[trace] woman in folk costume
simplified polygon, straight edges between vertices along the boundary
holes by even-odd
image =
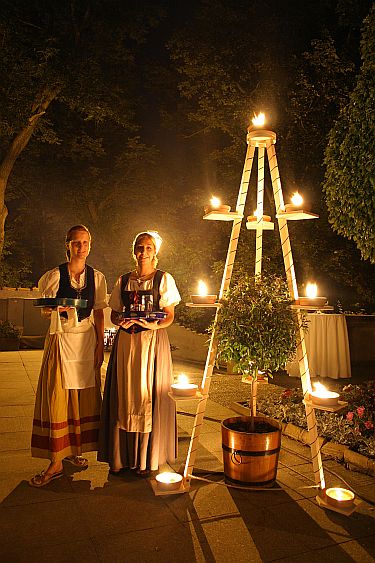
[[[78,467],[86,467],[89,461],[80,455],[85,452],[97,450],[101,402],[100,383],[100,370],[104,354],[104,319],[103,310],[107,305],[107,290],[104,275],[86,264],[86,260],[90,251],[91,237],[89,230],[84,225],[76,225],[69,230],[66,237],[66,249],[68,262],[64,263],[43,275],[38,284],[43,297],[71,298],[87,300],[87,308],[78,310],[67,307],[58,307],[57,310],[43,309],[42,313],[47,316],[51,316],[50,329],[46,340],[36,397],[31,446],[32,456],[51,460],[48,468],[32,478],[29,483],[36,487],[41,487],[53,480],[63,476],[62,460],[66,459]]]
[[[136,236],[133,245],[133,254],[136,264],[135,270],[122,276],[117,280],[109,301],[112,322],[120,327],[117,333],[108,365],[102,408],[98,460],[109,462],[111,473],[117,473],[122,469],[136,469],[141,476],[152,470],[157,470],[159,465],[175,459],[177,449],[175,404],[168,395],[173,378],[173,372],[169,341],[166,328],[172,324],[174,319],[174,309],[181,299],[173,278],[169,273],[156,269],[158,252],[161,242],[160,236],[154,232],[142,232]],[[123,311],[140,310],[165,311],[167,318],[150,322],[144,319],[138,320],[124,320]]]

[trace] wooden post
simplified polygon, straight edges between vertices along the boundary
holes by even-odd
[[[210,342],[202,383],[202,399],[199,401],[194,421],[188,452],[183,473],[185,489],[189,488],[191,477],[195,463],[196,455],[206,407],[217,351],[216,325],[218,314],[218,309],[215,316],[214,326]],[[225,264],[219,296],[220,300],[229,287],[238,244],[242,218],[233,220],[232,231]],[[255,150],[255,147],[248,144],[238,197],[236,207],[236,211],[242,215],[244,211]]]
[[[256,241],[255,273],[255,275],[260,275],[262,268],[262,250],[263,230],[261,226],[263,219],[264,199],[264,156],[265,150],[263,146],[258,147],[258,171],[257,194],[257,218]]]
[[[305,407],[308,429],[315,483],[320,485],[323,490],[325,487],[325,482],[318,437],[315,413],[314,409],[309,405],[305,404]],[[298,291],[287,222],[286,218],[279,218],[278,221],[282,250],[287,281],[291,295],[294,300],[298,300]],[[297,314],[299,326],[299,338],[297,348],[297,356],[299,364],[303,394],[304,398],[311,392],[311,382],[304,333],[302,326],[302,313],[298,309]],[[273,144],[267,142],[267,152],[277,215],[280,211],[285,209],[275,148]]]

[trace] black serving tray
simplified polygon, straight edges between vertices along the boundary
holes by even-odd
[[[133,320],[137,320],[144,319],[147,321],[153,321],[167,318],[167,314],[163,311],[126,311],[122,313],[125,319]]]
[[[59,306],[63,307],[67,307],[86,308],[88,301],[85,299],[63,298],[40,298],[32,300],[35,307],[46,307],[55,308]]]

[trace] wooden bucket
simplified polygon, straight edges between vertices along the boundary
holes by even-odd
[[[222,422],[222,441],[224,468],[225,477],[228,481],[244,485],[257,486],[271,486],[274,482],[276,478],[279,453],[281,444],[281,428],[279,423],[275,420],[271,418],[259,416],[255,417],[255,423],[260,422],[266,422],[274,428],[268,432],[257,433],[237,431],[227,427],[237,422],[250,423],[250,417],[238,417],[228,418]]]

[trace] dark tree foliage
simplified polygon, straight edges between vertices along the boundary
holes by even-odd
[[[324,152],[329,131],[341,108],[346,104],[358,66],[359,31],[363,17],[367,14],[371,2],[354,3],[348,0],[307,3],[288,3],[288,11],[279,2],[217,2],[215,11],[210,0],[200,3],[194,15],[184,28],[178,31],[169,43],[172,58],[180,75],[179,90],[186,100],[189,123],[186,127],[192,137],[203,136],[208,139],[213,182],[229,204],[234,205],[245,151],[245,130],[253,113],[263,108],[269,119],[267,126],[278,131],[277,150],[285,200],[298,188],[320,216],[320,221],[306,221],[290,226],[298,280],[300,288],[310,279],[315,279],[324,293],[334,302],[338,299],[349,309],[359,302],[371,308],[375,300],[374,289],[375,271],[362,263],[355,246],[336,236],[329,226],[321,189]],[[265,234],[265,266],[273,271],[281,271],[279,237]],[[254,243],[250,236],[242,233],[244,244],[240,245],[237,261],[248,269],[251,263]],[[274,207],[269,179],[266,174],[266,212],[273,215]],[[255,204],[255,186],[250,182],[247,212],[251,213]]]
[[[362,258],[375,264],[375,71],[375,7],[373,7],[364,24],[361,46],[362,63],[356,84],[330,133],[325,159],[326,169],[324,188],[330,223],[336,232],[354,241],[361,254]]]
[[[103,140],[95,129],[108,123],[126,130],[134,129],[136,70],[134,62],[135,47],[144,40],[149,29],[155,25],[160,17],[160,9],[152,4],[109,0],[73,0],[62,2],[55,0],[4,0],[0,5],[0,28],[2,51],[0,66],[0,139],[1,143],[0,176],[0,254],[4,244],[4,225],[8,211],[5,204],[7,185],[15,163],[32,138],[42,143],[54,144],[56,152],[78,158],[83,155],[97,155],[103,152]]]

